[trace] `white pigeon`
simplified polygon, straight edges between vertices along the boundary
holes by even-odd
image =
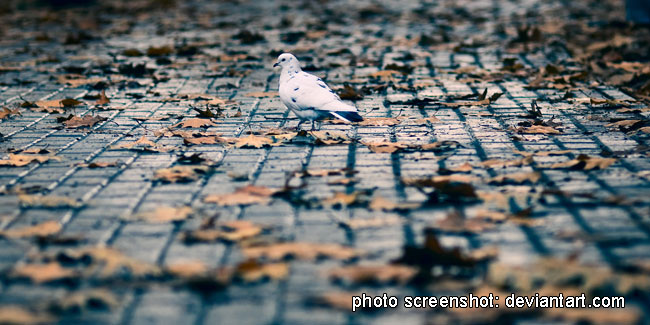
[[[306,120],[310,120],[314,129],[314,121],[321,118],[332,116],[348,122],[356,122],[364,120],[358,113],[356,107],[352,106],[341,101],[340,97],[324,83],[322,79],[311,74],[302,71],[298,59],[293,55],[289,53],[284,53],[279,56],[277,61],[273,67],[280,66],[282,69],[279,82],[279,96],[284,105],[292,111],[301,119],[301,123]]]

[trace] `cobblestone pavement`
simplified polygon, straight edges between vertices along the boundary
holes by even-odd
[[[553,63],[577,68],[566,48],[549,46],[534,51],[514,53],[509,47],[513,28],[535,23],[546,11],[558,20],[567,19],[559,1],[437,1],[353,2],[228,1],[215,3],[192,1],[162,10],[151,10],[136,0],[120,6],[45,12],[29,10],[3,14],[17,23],[2,26],[0,98],[4,106],[70,98],[84,102],[59,114],[22,107],[20,113],[0,120],[0,156],[44,148],[58,159],[21,166],[0,166],[0,229],[5,235],[0,241],[0,306],[21,306],[49,321],[89,323],[244,324],[435,323],[446,311],[397,309],[354,313],[319,302],[318,297],[333,292],[387,293],[399,296],[468,291],[441,280],[420,284],[360,284],[330,280],[326,272],[337,266],[386,264],[403,256],[404,246],[423,245],[425,234],[455,211],[471,220],[486,208],[517,220],[498,221],[477,231],[439,231],[436,235],[442,246],[467,253],[495,246],[496,256],[467,284],[482,278],[488,264],[530,267],[543,258],[554,258],[557,263],[580,263],[627,271],[650,260],[650,189],[647,135],[613,123],[632,120],[647,121],[647,106],[614,87],[590,82],[569,83],[566,89],[530,88],[528,78]],[[81,247],[111,247],[144,264],[160,268],[195,261],[215,270],[237,266],[247,258],[240,245],[220,240],[189,243],[181,237],[216,214],[219,222],[244,220],[271,227],[266,236],[291,242],[337,243],[366,253],[354,261],[295,259],[289,262],[289,275],[273,281],[237,281],[211,291],[164,280],[147,281],[133,275],[105,281],[93,275],[57,282],[16,276],[18,268],[38,262],[49,253],[59,264],[72,263],[59,253]],[[233,101],[208,127],[190,129],[238,138],[273,128],[295,129],[299,121],[276,98],[279,73],[270,67],[282,51],[295,52],[309,71],[322,77],[336,90],[348,82],[359,89],[381,83],[368,76],[381,70],[409,69],[406,75],[396,73],[355,102],[364,118],[405,117],[393,125],[349,125],[324,121],[321,131],[340,131],[356,141],[330,145],[303,143],[251,148],[220,144],[186,145],[183,138],[157,132],[195,115],[208,95]],[[353,169],[355,182],[329,184],[342,176],[303,177],[306,201],[315,203],[339,193],[356,194],[367,190],[390,201],[428,204],[418,208],[372,210],[358,200],[344,207],[316,207],[275,197],[269,204],[222,206],[204,201],[207,195],[230,193],[248,184],[282,189],[293,171]],[[479,198],[478,202],[453,199],[433,201],[427,191],[403,180],[445,175],[466,163],[477,167],[465,174]],[[155,179],[156,170],[177,166],[193,152],[215,161],[215,169],[187,182],[166,183]],[[373,152],[365,143],[375,141],[421,144],[455,140],[459,147],[445,151],[400,150],[390,153]],[[130,218],[163,206],[191,206],[194,216],[179,221],[154,223]],[[54,220],[61,228],[54,237],[11,235],[11,231]],[[486,87],[488,94],[504,93],[490,104],[446,106],[456,96],[481,94]],[[547,168],[583,156],[615,159],[600,168]],[[113,301],[103,295],[66,309],[54,303],[97,288],[110,292]],[[69,115],[106,117],[91,127],[67,128],[57,119]],[[171,151],[156,152],[116,149],[144,136]],[[516,152],[566,151],[556,155],[535,155],[531,161],[492,168],[480,164],[493,159],[512,162],[525,157]],[[473,74],[463,67],[474,66],[481,71],[503,71],[505,58],[514,58],[524,75]],[[630,306],[640,306],[639,318],[647,323],[648,290],[626,294]],[[527,133],[533,102],[540,106],[536,118],[555,131]],[[28,201],[34,196],[72,198],[53,207]],[[346,225],[347,220],[386,220],[386,224],[358,229]],[[104,80],[79,84],[60,79],[63,73]],[[110,101],[102,110],[93,104],[102,88]],[[524,173],[525,180],[497,181],[497,176]],[[172,45],[172,52],[158,56],[152,48]],[[89,168],[79,164],[118,162],[103,168]],[[558,316],[546,322],[574,322]]]

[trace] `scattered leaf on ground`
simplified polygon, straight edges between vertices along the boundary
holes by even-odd
[[[256,259],[263,258],[271,260],[281,260],[289,258],[294,258],[302,260],[315,260],[321,258],[327,258],[343,260],[349,260],[359,256],[360,252],[353,248],[331,243],[292,242],[278,243],[266,245],[243,247],[242,251],[245,256]]]
[[[248,185],[244,187],[239,188],[232,193],[226,194],[212,194],[205,197],[203,202],[210,203],[215,203],[222,206],[247,205],[258,204],[268,204],[271,200],[271,196],[275,194],[279,190],[261,186]]]
[[[9,166],[20,167],[25,166],[33,162],[37,162],[42,163],[52,160],[61,161],[62,158],[51,155],[44,155],[22,154],[9,154],[9,158],[7,159],[0,160],[0,166]]]
[[[418,272],[416,268],[408,266],[386,264],[388,265],[357,265],[334,268],[328,272],[329,277],[335,280],[356,284],[392,284],[394,283],[403,285],[409,282]]]
[[[133,219],[139,220],[143,220],[148,222],[157,223],[164,223],[169,222],[186,220],[193,212],[193,208],[186,206],[180,207],[160,207],[152,211],[144,212],[136,214]]]
[[[161,181],[165,183],[183,183],[195,181],[201,178],[204,174],[208,173],[210,168],[207,166],[193,165],[189,166],[183,165],[185,166],[176,166],[169,168],[160,169],[155,171],[153,180],[157,181]]]
[[[58,262],[50,262],[45,264],[23,264],[19,265],[12,270],[12,276],[19,278],[27,278],[36,284],[45,283],[64,280],[72,278],[77,275],[74,270],[62,267]]]
[[[51,220],[53,221],[47,221],[31,226],[24,227],[18,228],[13,228],[8,230],[0,231],[0,236],[11,238],[38,237],[45,237],[53,235],[59,232],[62,228],[61,223]]]

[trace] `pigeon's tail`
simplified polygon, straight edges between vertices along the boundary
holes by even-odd
[[[338,118],[348,122],[358,122],[363,121],[363,119],[357,112],[349,111],[340,111],[336,112],[330,112],[331,115]]]

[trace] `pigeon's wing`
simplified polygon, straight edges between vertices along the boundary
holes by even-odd
[[[356,112],[356,108],[341,101],[338,95],[332,90],[319,78],[313,75],[303,72],[301,72],[293,78],[288,80],[281,91],[281,95],[286,98],[286,101],[291,103],[300,110],[307,110],[309,109],[327,111]]]

